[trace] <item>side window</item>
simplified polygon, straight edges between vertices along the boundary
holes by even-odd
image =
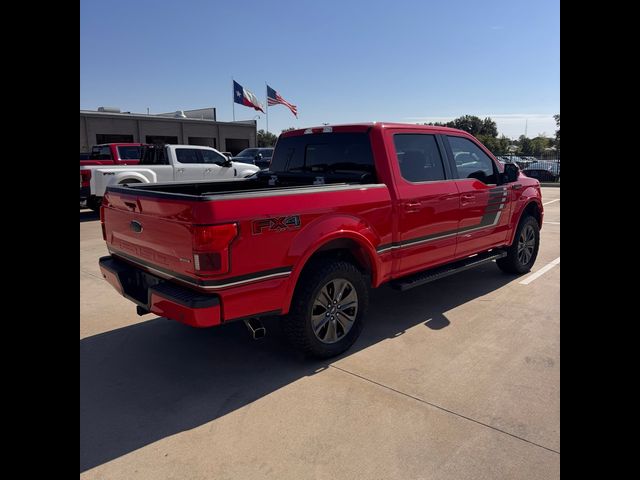
[[[203,163],[210,164],[214,164],[221,165],[225,162],[226,158],[222,156],[222,155],[210,150],[200,150],[203,159]]]
[[[195,149],[176,149],[176,157],[178,162],[184,164],[195,164],[202,163],[201,158],[198,154],[199,150]]]
[[[445,175],[442,157],[434,135],[424,134],[394,134],[394,141],[397,157],[402,177],[409,182],[420,182],[445,180]]]
[[[453,153],[458,174],[458,178],[462,179],[469,178],[475,178],[487,184],[495,184],[497,177],[496,169],[493,160],[485,153],[473,142],[467,138],[455,136],[448,136],[449,143]]]

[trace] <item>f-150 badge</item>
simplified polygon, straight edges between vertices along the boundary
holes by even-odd
[[[295,215],[296,216],[276,217],[252,221],[252,231],[254,235],[262,234],[265,230],[269,231],[282,232],[288,230],[293,230],[299,228],[301,224],[299,216]]]

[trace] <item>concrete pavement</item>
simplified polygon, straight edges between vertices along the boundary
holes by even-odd
[[[427,479],[559,478],[559,264],[527,284],[520,283],[525,277],[506,276],[491,264],[401,293],[384,286],[374,292],[364,333],[349,352],[329,362],[303,360],[285,344],[276,318],[267,321],[268,338],[253,343],[241,323],[201,331],[155,316],[137,317],[133,304],[118,295],[100,276],[96,260],[106,253],[96,215],[81,212],[81,477],[86,479],[367,478]],[[543,188],[545,215],[540,251],[533,273],[559,257],[560,188]]]

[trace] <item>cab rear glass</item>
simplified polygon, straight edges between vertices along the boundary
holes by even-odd
[[[317,134],[306,134],[280,138],[277,142],[269,171],[276,172],[327,174],[331,173],[352,172],[375,173],[373,157],[368,133],[321,133]]]

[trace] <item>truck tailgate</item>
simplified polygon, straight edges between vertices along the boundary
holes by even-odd
[[[192,202],[185,201],[158,199],[120,193],[108,192],[105,197],[103,214],[106,242],[111,252],[133,260],[139,260],[146,265],[186,276],[194,276],[192,245],[192,232],[194,221]]]

